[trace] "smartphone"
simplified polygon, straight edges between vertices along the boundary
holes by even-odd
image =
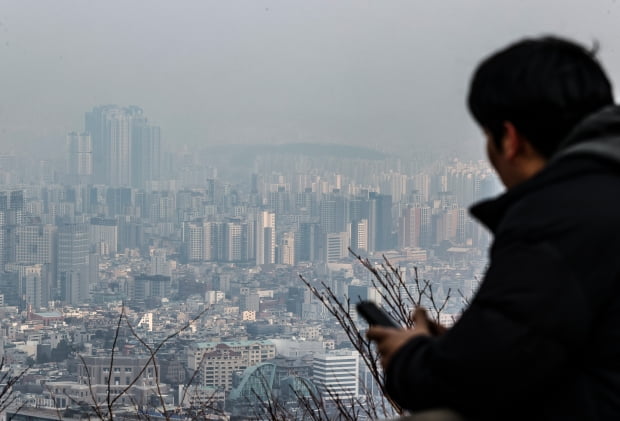
[[[369,325],[373,325],[386,327],[397,328],[401,328],[389,315],[374,303],[370,301],[360,301],[356,306],[358,313],[367,321]]]

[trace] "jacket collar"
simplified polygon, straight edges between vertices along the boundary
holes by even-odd
[[[523,197],[537,190],[553,183],[600,167],[602,160],[607,167],[614,167],[620,171],[620,106],[609,106],[583,120],[567,137],[545,168],[533,177],[507,191],[495,199],[486,200],[472,206],[470,210],[471,214],[493,232],[497,229],[508,209]]]

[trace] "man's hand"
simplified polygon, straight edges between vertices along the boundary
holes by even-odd
[[[420,335],[431,336],[431,324],[435,324],[428,317],[424,308],[417,307],[413,315],[414,327],[409,329],[398,329],[376,326],[371,326],[366,334],[367,338],[377,343],[377,348],[381,356],[381,363],[386,370],[389,363],[394,354],[404,345],[413,338]]]

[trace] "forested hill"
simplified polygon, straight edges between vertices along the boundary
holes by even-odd
[[[216,154],[234,154],[238,157],[252,158],[258,155],[267,154],[284,154],[326,157],[330,156],[354,159],[366,159],[370,160],[379,159],[383,159],[387,156],[384,153],[368,148],[352,145],[310,143],[293,143],[289,144],[267,145],[239,145],[241,144],[209,146],[204,151]]]

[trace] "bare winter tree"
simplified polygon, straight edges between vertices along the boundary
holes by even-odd
[[[354,397],[340,395],[337,390],[339,386],[333,389],[328,388],[323,396],[308,384],[305,388],[296,389],[289,385],[291,395],[295,397],[292,402],[285,401],[280,397],[275,395],[268,385],[268,381],[263,377],[259,380],[260,390],[252,389],[252,399],[248,399],[246,403],[253,413],[249,418],[258,421],[303,421],[307,420],[318,421],[356,421],[364,419],[379,419],[380,411],[374,406],[375,402],[368,390],[364,387],[364,393]],[[269,395],[265,395],[265,391],[270,391]]]
[[[117,355],[117,344],[120,338],[123,326],[127,328],[131,336],[137,340],[147,352],[148,359],[128,384],[119,389],[112,384],[112,376],[108,376],[105,386],[105,400],[100,400],[92,382],[92,374],[84,357],[78,353],[77,355],[85,372],[88,389],[88,400],[79,400],[65,393],[69,401],[78,406],[88,408],[89,418],[105,421],[119,419],[118,408],[123,398],[129,400],[133,407],[131,419],[150,419],[149,415],[142,413],[141,406],[134,398],[130,392],[147,370],[151,367],[154,374],[154,384],[155,394],[161,408],[161,416],[167,420],[171,419],[171,411],[168,410],[161,385],[159,369],[156,359],[158,353],[166,344],[187,329],[207,312],[208,308],[202,311],[182,326],[170,334],[157,344],[153,345],[148,344],[138,333],[128,317],[123,303],[115,328],[111,350],[108,371],[112,373]],[[194,380],[195,375],[190,378],[190,384]],[[59,411],[59,419],[63,418]]]
[[[430,281],[420,279],[416,267],[411,282],[407,282],[400,267],[393,266],[388,259],[383,256],[383,261],[377,265],[348,249],[360,264],[371,274],[370,281],[382,299],[382,304],[389,314],[401,325],[405,327],[412,327],[413,322],[411,316],[413,310],[422,305],[428,307],[432,319],[431,330],[436,334],[442,334],[444,329],[439,323],[440,317],[451,298],[451,289],[447,291],[444,297],[439,298]],[[347,297],[341,298],[325,281],[313,282],[300,275],[301,279],[311,292],[325,307],[330,314],[336,319],[359,354],[377,386],[382,392],[382,396],[378,398],[369,393],[363,407],[372,412],[368,416],[374,419],[395,413],[401,414],[402,410],[395,402],[391,401],[385,391],[383,373],[380,363],[380,359],[374,347],[366,337],[360,326],[354,318],[353,306],[359,301],[358,297]],[[350,413],[351,407],[342,408]],[[342,419],[359,419],[346,417]]]
[[[12,370],[6,370],[5,359],[3,355],[0,361],[0,414],[3,413],[16,402],[16,397],[13,393],[13,387],[26,373],[30,367],[24,369],[16,374],[12,374]]]

